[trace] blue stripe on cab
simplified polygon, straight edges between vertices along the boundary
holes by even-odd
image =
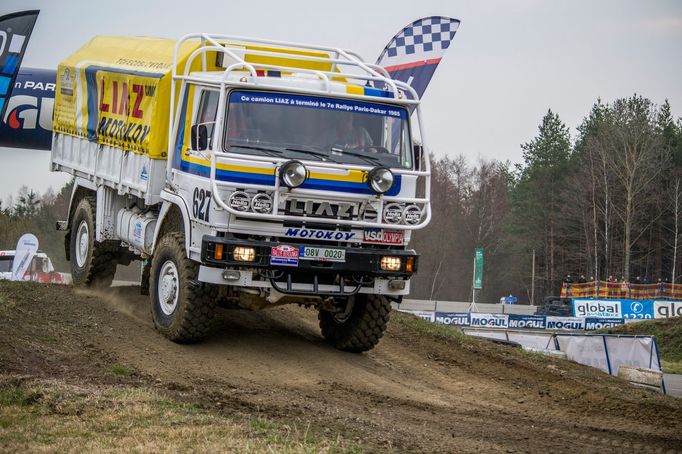
[[[301,187],[303,189],[309,189],[371,195],[373,192],[366,183],[351,182],[331,180],[317,179],[312,178],[307,180]],[[216,169],[216,179],[220,181],[246,184],[275,185],[275,176],[260,174],[219,169]],[[210,167],[182,160],[179,166],[179,170],[205,178],[210,178]],[[394,186],[385,194],[388,196],[395,196],[400,192],[401,186],[401,175],[396,175]]]

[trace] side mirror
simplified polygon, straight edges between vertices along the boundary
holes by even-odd
[[[205,124],[196,124],[191,126],[191,145],[193,150],[198,151],[202,151],[207,149],[208,145],[208,135],[207,128]]]
[[[424,159],[423,153],[423,149],[422,145],[417,144],[413,144],[413,152],[415,165],[415,169],[420,170],[422,170],[423,159]]]

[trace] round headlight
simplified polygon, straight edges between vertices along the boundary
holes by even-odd
[[[246,193],[242,191],[235,191],[230,197],[228,201],[229,206],[234,209],[238,211],[244,212],[249,210],[251,206],[251,200],[250,196]]]
[[[415,205],[409,205],[404,209],[403,216],[404,221],[406,224],[415,225],[419,224],[421,217],[421,208]]]
[[[385,222],[392,224],[397,224],[401,222],[403,213],[403,209],[399,204],[395,203],[391,203],[386,205],[384,209],[383,216]]]
[[[259,193],[252,198],[251,205],[253,211],[259,213],[268,213],[272,212],[273,202],[272,197],[265,193]]]
[[[385,193],[390,190],[393,185],[394,181],[394,176],[392,172],[388,169],[384,167],[376,167],[369,172],[368,177],[368,183],[370,187],[375,193],[380,194]]]
[[[305,181],[307,177],[307,169],[301,162],[292,160],[284,163],[280,169],[280,177],[283,184],[290,188],[295,188],[301,186]]]

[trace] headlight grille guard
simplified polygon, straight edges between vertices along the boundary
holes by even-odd
[[[210,180],[212,191],[212,196],[217,206],[234,215],[244,218],[259,220],[300,222],[305,219],[318,224],[342,225],[360,228],[389,228],[395,230],[416,230],[425,227],[431,219],[430,194],[430,167],[428,158],[424,160],[425,170],[389,169],[396,175],[410,175],[424,178],[424,197],[404,197],[380,195],[344,194],[342,198],[360,201],[372,201],[379,202],[377,221],[349,220],[331,218],[295,216],[277,213],[282,192],[286,192],[302,196],[321,197],[328,197],[330,192],[318,190],[297,188],[291,189],[280,184],[280,170],[283,164],[289,162],[289,159],[283,159],[250,155],[242,157],[233,153],[215,152],[211,153],[211,165]],[[250,184],[239,183],[238,188],[244,189],[273,192],[273,213],[259,213],[239,211],[226,204],[221,195],[220,189],[235,188],[235,183],[217,181],[216,176],[216,166],[218,159],[225,159],[248,162],[258,161],[276,164],[274,185]],[[387,223],[383,221],[383,213],[385,205],[392,202],[417,205],[422,209],[420,222],[416,225]],[[309,167],[339,169],[339,164],[310,161],[302,161]],[[358,170],[369,172],[373,168],[368,166],[344,165],[345,170]]]

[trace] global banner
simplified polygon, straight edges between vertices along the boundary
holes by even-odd
[[[613,318],[617,319],[621,318],[630,319],[650,319],[654,318],[654,300],[643,300],[621,299],[620,300],[608,299],[573,298],[573,315],[576,317],[584,317]]]

